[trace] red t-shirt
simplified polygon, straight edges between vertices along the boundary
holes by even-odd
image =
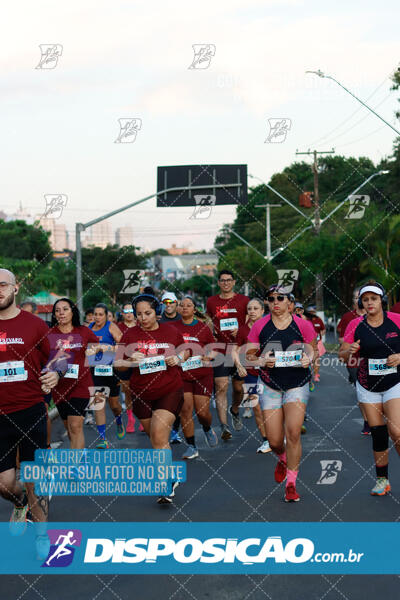
[[[121,332],[124,333],[128,330],[134,327],[136,325],[132,325],[132,327],[128,327],[122,320],[121,322],[117,323],[117,325]]]
[[[0,320],[0,414],[7,414],[28,408],[43,401],[43,393],[39,379],[41,371],[48,361],[50,350],[49,342],[47,336],[49,330],[47,325],[41,318],[22,310],[15,318]],[[13,363],[8,365],[4,363]]]
[[[359,316],[355,309],[353,310],[345,313],[340,320],[337,326],[337,330],[339,334],[339,337],[344,337],[345,329],[346,331],[347,326],[351,321]]]
[[[241,364],[245,366],[248,375],[259,376],[259,368],[247,366],[248,361],[246,360],[245,351],[245,347],[249,344],[248,337],[250,330],[249,326],[246,324],[239,328],[236,338],[236,344],[238,345]],[[244,350],[240,351],[240,349],[242,346]]]
[[[325,330],[325,326],[323,321],[317,316],[315,316],[311,318],[311,322],[317,334],[317,339],[321,339],[321,332]]]
[[[94,386],[89,365],[86,360],[85,351],[90,343],[98,344],[98,339],[92,330],[84,326],[74,327],[70,333],[62,333],[58,327],[53,327],[48,333],[48,337],[50,345],[50,361],[58,355],[59,358],[65,358],[65,367],[68,363],[68,370],[66,374],[59,382],[52,392],[53,398],[56,404],[71,398],[90,398],[89,386]]]
[[[215,335],[217,342],[229,344],[236,343],[236,339],[232,335],[229,329],[220,329],[227,325],[228,320],[236,320],[238,329],[245,324],[247,311],[247,305],[250,299],[246,296],[241,294],[234,294],[233,298],[223,299],[218,294],[207,299],[207,313],[211,318],[213,323]],[[226,352],[220,350],[221,354]]]
[[[391,307],[390,312],[399,313],[400,313],[400,301],[399,301]]]
[[[182,348],[185,343],[183,338],[176,328],[162,323],[158,323],[158,329],[151,331],[145,331],[139,326],[128,328],[119,343],[124,345],[124,358],[130,357],[135,352],[142,352],[144,357],[171,356],[181,352]],[[183,387],[182,370],[180,366],[169,367],[167,366],[166,370],[161,370],[156,372],[140,373],[139,367],[133,367],[133,372],[130,381],[131,387],[134,394],[141,397],[145,400],[154,400]]]
[[[174,322],[174,326],[181,334],[190,351],[190,356],[200,356],[204,355],[204,347],[215,342],[214,336],[207,324],[199,321],[190,325],[186,325],[181,321]],[[192,381],[206,376],[213,373],[212,367],[201,367],[194,369],[190,369],[182,372],[183,379],[187,381]]]

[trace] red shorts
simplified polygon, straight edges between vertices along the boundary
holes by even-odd
[[[184,379],[184,393],[192,393],[193,395],[206,396],[211,397],[213,390],[213,372],[203,377],[199,378],[188,381]]]
[[[133,396],[132,408],[133,412],[139,420],[151,418],[152,412],[158,409],[163,409],[173,413],[176,417],[180,414],[183,404],[183,388],[179,388],[179,389],[168,393],[154,399],[143,399],[135,395]]]

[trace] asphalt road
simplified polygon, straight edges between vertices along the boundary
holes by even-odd
[[[298,503],[286,504],[283,500],[284,484],[276,485],[273,476],[275,459],[271,454],[255,454],[260,441],[253,418],[244,420],[245,427],[230,442],[222,443],[214,450],[207,448],[200,428],[195,428],[200,457],[188,463],[187,482],[178,488],[174,505],[166,507],[157,506],[154,497],[56,497],[51,500],[50,517],[52,521],[225,521],[233,522],[254,521],[334,521],[397,521],[400,517],[400,475],[397,455],[391,449],[389,473],[393,492],[384,498],[371,497],[369,492],[375,481],[370,436],[361,436],[362,419],[356,404],[354,388],[347,383],[347,372],[343,366],[329,365],[321,367],[321,381],[311,395],[308,411],[307,432],[303,437],[303,457],[297,486],[302,500]],[[10,600],[79,600],[83,599],[198,600],[214,599],[247,600],[332,600],[336,599],[361,600],[376,598],[385,587],[386,598],[397,598],[400,582],[398,576],[253,575],[209,576],[195,575],[141,576],[73,576],[1,576],[1,597]],[[127,434],[123,441],[118,441],[112,426],[109,437],[113,447],[146,448],[150,445],[144,433]],[[321,461],[327,461],[341,467],[334,484],[317,483],[321,477]],[[63,447],[68,447],[60,419],[53,423],[53,441],[63,440]],[[3,522],[9,520],[10,506],[3,500],[0,504],[0,517]],[[86,426],[85,430],[88,448],[93,444],[96,432]],[[184,444],[173,446],[174,460],[179,460],[184,450]]]

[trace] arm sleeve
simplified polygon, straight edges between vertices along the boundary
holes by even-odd
[[[253,325],[248,335],[247,339],[250,343],[259,344],[259,336],[261,331],[266,324],[270,319],[270,315],[267,315],[267,316],[260,319]]]
[[[362,319],[362,318],[358,317],[358,318],[351,320],[346,329],[343,337],[343,341],[346,343],[352,344],[355,340],[355,331]]]
[[[388,318],[394,322],[399,329],[400,329],[400,314],[392,312],[387,312],[387,314]]]
[[[318,336],[313,325],[310,321],[305,320],[294,315],[293,317],[300,330],[302,336],[305,343],[310,343]]]

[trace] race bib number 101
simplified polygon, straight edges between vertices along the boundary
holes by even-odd
[[[0,363],[0,383],[10,382],[23,381],[27,380],[28,376],[28,372],[25,370],[23,361],[15,361],[13,362],[6,362]]]

